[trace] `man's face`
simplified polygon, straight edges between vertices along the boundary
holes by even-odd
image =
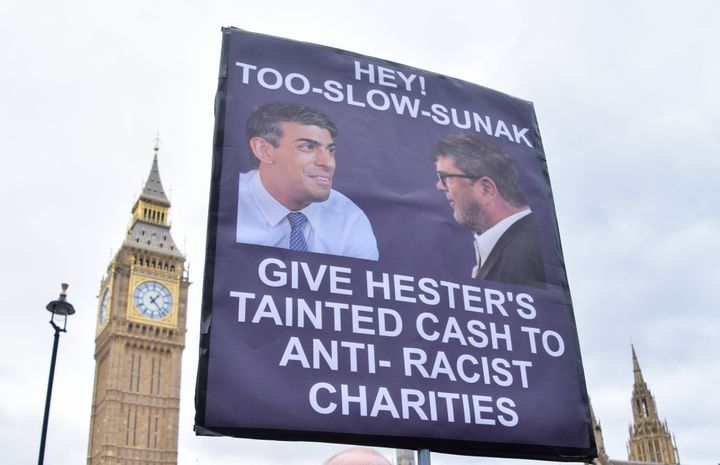
[[[445,193],[446,198],[450,201],[450,205],[453,210],[454,219],[459,223],[468,226],[476,232],[483,232],[486,228],[486,215],[482,205],[483,200],[481,185],[474,180],[467,178],[450,176],[446,178],[447,189],[440,180],[437,181],[436,188]],[[453,159],[449,156],[440,156],[436,162],[436,170],[440,173],[451,175],[468,175],[455,166]]]
[[[303,209],[311,203],[326,201],[331,192],[333,176],[335,171],[335,144],[328,129],[292,122],[282,123],[282,135],[276,148],[268,143],[264,146],[267,151],[267,161],[261,160],[261,178],[266,188],[277,200],[287,208],[294,211]]]

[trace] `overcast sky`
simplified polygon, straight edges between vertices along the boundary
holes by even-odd
[[[719,464],[720,412],[720,319],[717,298],[720,281],[720,210],[718,206],[720,153],[720,3],[711,0],[682,3],[666,1],[440,1],[291,2],[90,1],[40,2],[11,0],[0,3],[0,203],[2,207],[0,287],[4,301],[0,347],[0,446],[7,464],[33,463],[37,458],[52,341],[45,304],[58,296],[60,282],[70,282],[69,299],[77,310],[61,338],[46,456],[46,463],[85,463],[94,367],[94,334],[100,278],[123,240],[133,205],[151,168],[155,134],[161,133],[160,168],[163,184],[170,195],[173,237],[187,256],[191,279],[187,342],[183,365],[179,459],[180,465],[283,464],[316,465],[345,446],[200,437],[191,432],[213,128],[213,105],[223,25],[340,48],[445,74],[532,101],[535,106],[549,166],[589,392],[611,458],[626,459],[632,381],[630,342],[634,343],[646,379],[676,441],[683,464]],[[432,454],[433,465],[501,463],[497,460]]]

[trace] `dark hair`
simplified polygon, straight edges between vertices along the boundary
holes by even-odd
[[[259,137],[277,147],[282,136],[282,123],[293,122],[304,125],[320,127],[329,131],[334,142],[338,136],[338,130],[334,123],[324,113],[304,105],[290,102],[271,102],[257,107],[248,118],[246,125],[246,133],[248,144],[252,138]],[[251,165],[256,168],[260,162],[253,154],[251,149],[250,154]]]
[[[526,205],[525,200],[519,188],[518,175],[509,157],[493,144],[471,133],[460,133],[445,137],[436,144],[431,153],[435,161],[442,157],[451,157],[455,166],[466,174],[481,177],[488,177],[492,179],[501,195],[504,199],[514,206],[519,207]]]

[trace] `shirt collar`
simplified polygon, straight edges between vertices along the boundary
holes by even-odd
[[[274,227],[286,218],[287,214],[292,212],[275,199],[266,189],[262,183],[258,170],[251,180],[251,190],[255,197],[260,208],[262,215],[269,224]],[[299,211],[306,215],[310,224],[317,220],[318,210],[318,206],[315,202],[311,204]]]
[[[529,208],[513,214],[505,218],[481,234],[475,234],[475,239],[474,243],[477,257],[479,265],[485,263],[489,255],[501,236],[516,222],[522,218],[530,214],[531,210]]]

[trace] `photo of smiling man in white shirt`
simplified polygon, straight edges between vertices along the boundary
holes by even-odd
[[[334,123],[323,113],[304,105],[287,102],[271,102],[256,108],[248,119],[246,126],[247,139],[251,154],[251,162],[255,169],[240,175],[238,200],[236,242],[373,260],[378,260],[377,244],[370,222],[362,210],[346,196],[332,189],[336,166],[335,151],[338,131]]]

